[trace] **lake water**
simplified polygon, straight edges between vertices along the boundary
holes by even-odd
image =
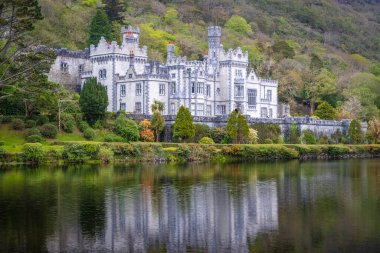
[[[224,164],[193,164],[180,166],[168,165],[119,165],[104,167],[97,165],[29,168],[23,167],[4,167],[0,169],[0,252],[380,252],[380,159],[366,160],[318,161],[306,162],[293,161],[287,162]]]

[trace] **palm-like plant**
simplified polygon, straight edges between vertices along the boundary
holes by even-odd
[[[164,103],[156,100],[155,99],[152,105],[151,104],[151,109],[153,113],[157,111],[161,112],[161,114],[164,110]]]

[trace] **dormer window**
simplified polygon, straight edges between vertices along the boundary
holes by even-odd
[[[176,76],[174,72],[171,76],[173,78],[177,77]]]
[[[65,73],[68,72],[68,64],[65,62],[61,62],[61,71]]]
[[[103,69],[99,70],[99,79],[102,80],[106,79],[107,77],[107,73],[106,69]]]
[[[132,74],[129,74],[128,77],[130,79],[132,79]]]

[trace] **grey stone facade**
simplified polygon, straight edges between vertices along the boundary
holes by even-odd
[[[259,78],[252,69],[248,69],[248,53],[239,48],[225,50],[221,44],[222,29],[216,26],[208,28],[208,52],[202,61],[188,61],[186,56],[175,56],[175,44],[169,42],[167,48],[167,61],[164,65],[148,59],[148,50],[146,46],[140,47],[139,42],[140,29],[130,27],[122,27],[123,42],[120,46],[115,42],[109,42],[102,38],[97,45],[91,45],[89,50],[73,52],[63,49],[57,50],[58,56],[49,74],[49,79],[72,88],[81,85],[90,77],[96,77],[107,89],[109,101],[108,111],[116,112],[123,109],[127,112],[147,115],[151,114],[150,107],[155,99],[165,104],[164,115],[176,115],[180,106],[188,107],[193,116],[207,116],[212,117],[229,115],[232,110],[238,109],[243,113],[252,117],[278,118],[277,101],[278,81]]]

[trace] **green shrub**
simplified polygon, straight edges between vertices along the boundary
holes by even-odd
[[[98,120],[94,123],[93,127],[94,129],[98,129],[99,130],[103,129],[103,126],[102,121]]]
[[[43,125],[49,122],[49,118],[47,116],[43,115],[37,115],[32,118],[36,121],[37,125]]]
[[[264,140],[264,144],[273,144],[273,140],[269,138],[268,138]]]
[[[204,137],[210,137],[210,127],[208,125],[204,124],[194,124],[195,130],[195,134],[193,138],[193,142],[197,143],[198,142]]]
[[[114,154],[114,153],[110,148],[106,147],[100,147],[98,155],[98,158],[104,163],[108,163],[113,160]]]
[[[41,126],[40,129],[42,136],[46,137],[47,138],[56,138],[58,132],[57,128],[54,124],[48,123]]]
[[[79,130],[82,132],[83,132],[87,129],[90,128],[89,124],[85,121],[79,121],[78,126]]]
[[[215,144],[215,142],[213,141],[214,140],[208,137],[204,137],[200,139],[199,142],[201,144]]]
[[[306,130],[304,130],[302,134],[302,143],[307,144],[316,144],[317,141],[314,132],[308,129]]]
[[[354,119],[354,120],[351,121],[348,131],[348,135],[350,139],[350,142],[354,144],[358,144],[362,142],[362,134],[361,125],[359,120]]]
[[[25,126],[25,124],[23,120],[18,118],[13,118],[11,121],[11,125],[12,129],[17,130],[24,130]]]
[[[350,153],[350,149],[346,146],[332,145],[328,145],[323,148],[327,155],[332,156],[337,156],[341,155],[348,154]]]
[[[115,155],[120,156],[133,157],[137,157],[141,156],[141,152],[138,146],[130,144],[131,143],[116,143],[118,144],[113,144],[111,147]]]
[[[0,141],[0,146],[4,146],[5,145],[5,141]]]
[[[83,145],[77,144],[69,144],[71,145],[66,145],[64,146],[64,150],[62,155],[65,160],[69,162],[83,162],[89,159],[89,157],[86,153],[85,149],[84,149]]]
[[[246,142],[248,144],[257,144],[258,140],[258,135],[257,130],[253,129],[254,128],[249,128],[249,132]]]
[[[228,134],[225,128],[223,127],[215,127],[217,128],[212,128],[210,131],[210,136],[215,142],[216,143],[222,143],[223,139],[227,137],[228,139]]]
[[[96,134],[94,130],[92,128],[88,128],[84,131],[83,136],[88,140],[92,140],[94,139]]]
[[[222,147],[222,154],[230,156],[239,156],[241,155],[240,151],[240,147],[242,146],[238,145],[229,145],[231,146],[226,146]]]
[[[52,149],[51,149],[46,152],[46,155],[50,161],[56,161],[62,158],[62,150]]]
[[[369,144],[376,144],[376,138],[373,134],[372,132],[368,131],[367,131],[365,135],[365,141]]]
[[[170,154],[167,155],[166,160],[168,162],[176,162],[178,160],[176,155],[170,153]]]
[[[173,137],[182,141],[186,141],[190,139],[191,140],[195,135],[195,127],[193,123],[193,118],[190,113],[189,109],[184,106],[180,106],[180,107],[177,113],[173,127]]]
[[[281,135],[281,129],[279,125],[278,124],[264,123],[254,123],[252,127],[257,130],[258,134],[258,138],[259,138],[258,142],[261,143],[266,143],[267,138],[268,139],[272,140],[272,143],[277,141],[279,136]]]
[[[234,145],[229,147],[223,147],[222,152],[225,155],[239,157],[242,159],[253,159],[257,160],[278,159],[290,159],[297,158],[299,154],[297,150],[283,146],[275,145],[250,145],[236,146]]]
[[[0,157],[2,157],[6,152],[4,147],[0,146]]]
[[[24,134],[27,139],[28,136],[35,135],[41,136],[41,133],[39,129],[37,128],[29,128],[31,129],[27,129]]]
[[[42,161],[43,161],[45,154],[42,144],[38,143],[27,143],[23,145],[22,155],[24,160],[28,162],[34,163],[38,163]]]
[[[86,144],[78,144],[74,143],[76,144],[65,145],[64,148],[63,153],[62,155],[64,159],[70,162],[83,162],[89,159],[97,159],[98,157],[99,150],[100,148],[98,144],[94,144],[90,143]]]
[[[61,119],[61,125],[63,130],[68,133],[72,133],[75,125],[75,121],[74,117],[70,114],[62,114]]]
[[[315,145],[311,146],[303,145],[295,145],[291,147],[298,151],[300,155],[313,155],[317,156],[321,154],[322,152],[322,150],[320,146]]]
[[[12,119],[12,116],[6,115],[0,115],[0,124],[10,123]]]
[[[221,144],[231,144],[233,140],[232,139],[229,135],[225,135],[227,136],[224,136],[221,142]]]
[[[99,144],[91,143],[85,143],[87,144],[82,144],[82,146],[85,151],[86,155],[88,155],[90,158],[95,159],[96,159],[100,148],[100,146]]]
[[[191,152],[191,150],[189,146],[184,144],[180,144],[177,149],[177,155],[182,158],[186,160],[189,159]]]
[[[293,144],[298,144],[300,143],[301,135],[299,127],[294,123],[292,123],[290,127],[290,131],[288,131],[287,135],[286,133],[287,137],[287,142]]]
[[[26,137],[26,141],[29,143],[39,143],[43,141],[43,139],[41,135],[28,135],[30,136]]]
[[[35,120],[34,120],[28,119],[30,120],[26,120],[25,123],[25,127],[28,128],[32,128],[36,127],[37,124]]]
[[[341,129],[337,129],[331,136],[331,138],[335,144],[338,144],[343,142],[343,136],[341,131],[339,130]]]
[[[126,118],[125,114],[121,112],[115,122],[115,127],[116,133],[123,137],[126,141],[138,141],[140,137],[139,132],[138,126],[135,121]]]
[[[335,120],[337,117],[337,112],[335,108],[328,103],[328,102],[325,101],[318,105],[317,109],[314,113],[313,115],[314,115],[321,119],[326,120]]]
[[[329,144],[329,138],[325,135],[323,135],[319,137],[318,142],[320,144]]]
[[[104,141],[107,142],[122,142],[125,140],[122,137],[112,133],[107,134],[104,138]]]

